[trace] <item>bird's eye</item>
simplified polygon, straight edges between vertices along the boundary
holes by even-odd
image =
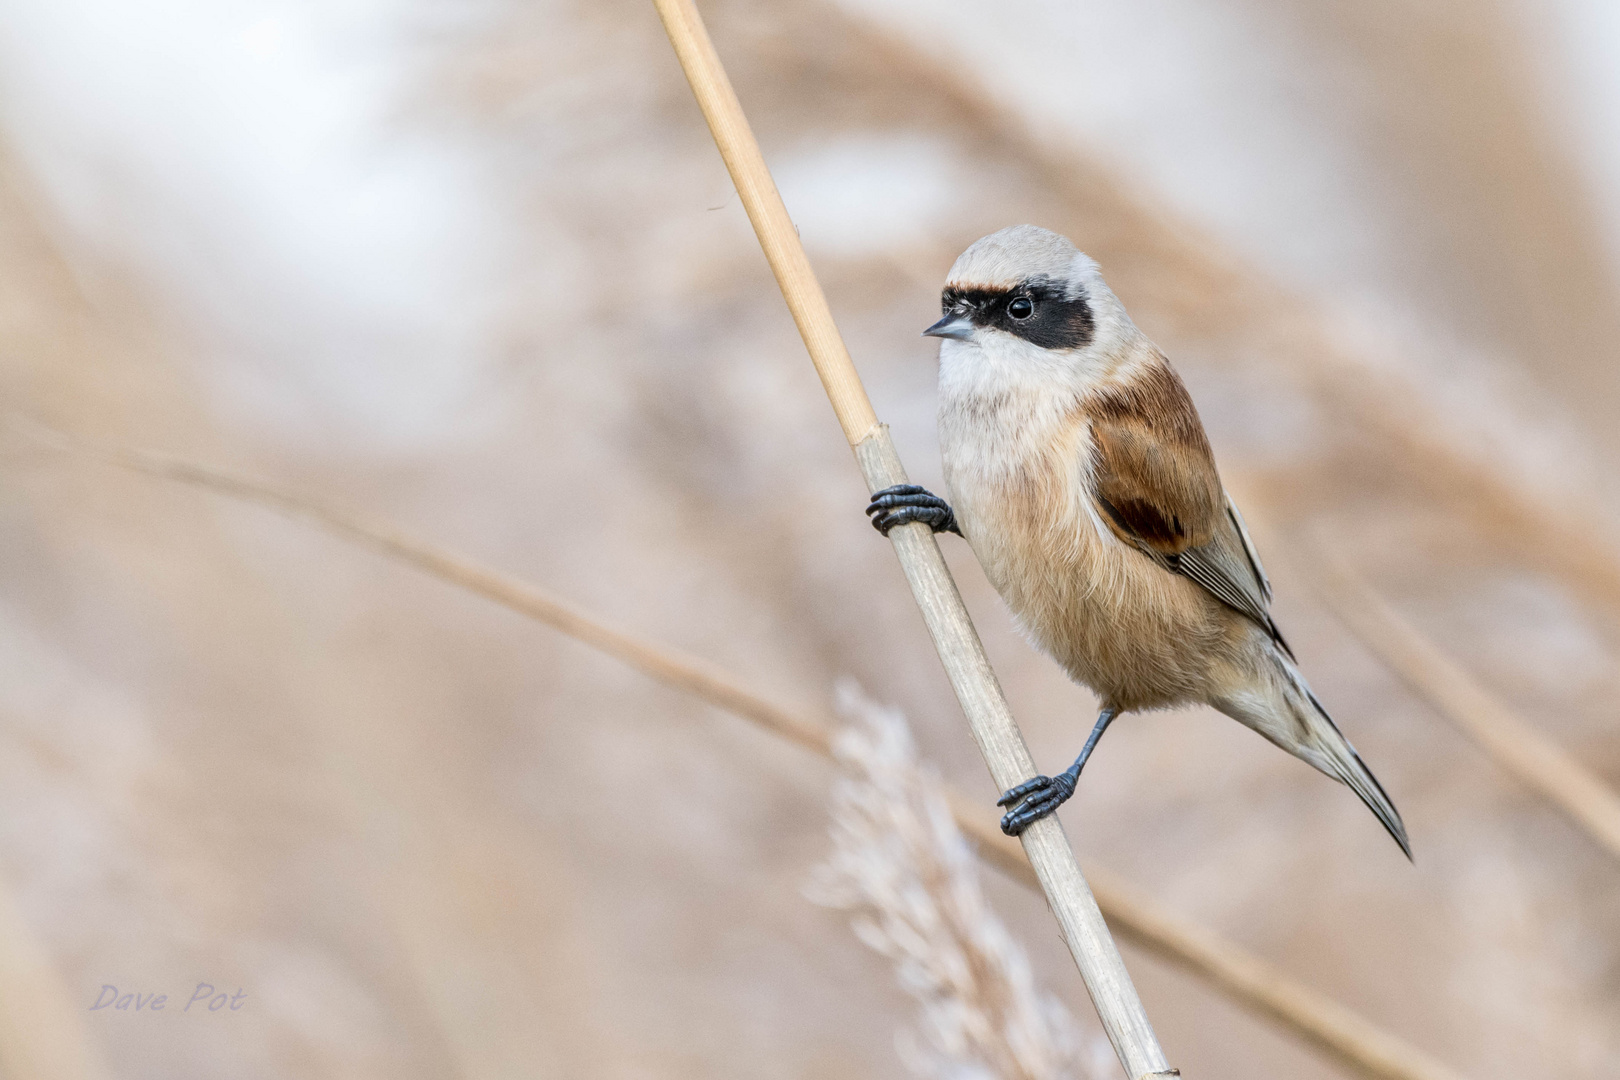
[[[1034,311],[1034,304],[1028,297],[1016,297],[1008,304],[1007,311],[1010,317],[1019,321],[1030,318]]]

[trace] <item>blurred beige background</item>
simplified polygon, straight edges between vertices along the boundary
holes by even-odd
[[[1211,712],[1139,715],[1113,728],[1063,817],[1078,848],[1474,1078],[1612,1077],[1620,1060],[1620,867],[1411,696],[1313,595],[1310,538],[1323,532],[1414,624],[1601,775],[1620,783],[1616,597],[1401,440],[1403,424],[1575,520],[1607,552],[1620,517],[1620,21],[1608,4],[1100,0],[973,5],[954,0],[713,0],[702,5],[875,401],[917,480],[937,486],[932,343],[920,338],[956,252],[984,232],[1025,220],[1063,231],[1088,251],[1193,389],[1226,476],[1263,532],[1280,618],[1316,687],[1405,814],[1418,860],[1411,867],[1350,793]],[[717,662],[777,696],[822,708],[843,674],[909,713],[925,753],[967,792],[995,797],[889,552],[861,516],[865,492],[655,17],[644,2],[9,0],[0,7],[0,393],[6,414],[238,468],[378,516]],[[827,766],[543,629],[299,523],[51,450],[12,429],[0,443],[0,909],[25,1002],[65,1001],[67,1026],[116,1077],[902,1077],[893,1034],[912,1012],[888,967],[801,891],[826,845]],[[1198,1079],[1349,1075],[1157,959],[1125,951],[1171,1061]],[[1090,726],[1094,702],[1019,640],[965,547],[946,540],[949,557],[1039,762],[1066,763]],[[988,889],[1049,987],[1093,1025],[1083,989],[1040,901],[992,875]],[[162,1014],[89,1010],[103,984],[172,998]],[[199,981],[247,996],[236,1012],[176,1011]],[[1387,422],[1333,389],[1386,394]]]

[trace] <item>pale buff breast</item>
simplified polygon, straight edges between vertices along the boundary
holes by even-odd
[[[1152,708],[1203,698],[1210,684],[1209,657],[1224,652],[1219,643],[1232,632],[1226,611],[1193,582],[1166,570],[1118,539],[1099,517],[1091,493],[1089,428],[1078,402],[1053,403],[1047,395],[965,395],[942,403],[940,429],[946,479],[959,525],[989,577],[1031,639],[1076,678],[1113,704],[1126,709]]]

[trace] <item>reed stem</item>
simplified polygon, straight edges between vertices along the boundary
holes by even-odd
[[[692,0],[653,0],[813,362],[871,491],[908,481],[885,426],[878,421],[739,102]],[[1130,1078],[1179,1074],[1170,1068],[1115,944],[1057,818],[1052,815],[1027,828],[1020,838],[1118,1057]],[[997,786],[1004,790],[1035,776],[1037,771],[928,525],[915,523],[891,530],[890,538],[945,669]]]

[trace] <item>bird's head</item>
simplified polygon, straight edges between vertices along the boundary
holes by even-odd
[[[953,341],[1010,361],[1021,356],[1032,361],[1059,361],[1068,368],[1091,353],[1108,353],[1135,331],[1119,302],[1103,280],[1094,261],[1059,234],[1030,224],[1008,227],[976,241],[956,260],[941,294],[943,317],[923,333],[947,340],[942,355],[960,350]]]

